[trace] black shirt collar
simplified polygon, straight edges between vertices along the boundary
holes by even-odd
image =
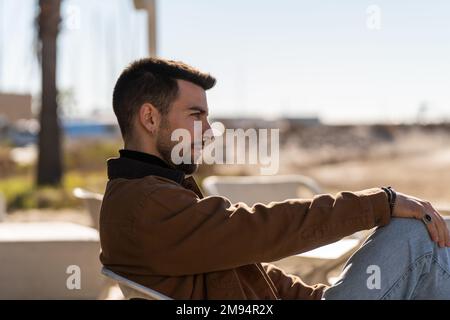
[[[132,179],[137,179],[145,177],[145,176],[154,175],[169,179],[181,184],[184,181],[185,173],[172,167],[167,163],[158,157],[150,154],[131,150],[123,149],[119,151],[120,157],[107,160],[108,172],[108,178],[111,179],[119,178]]]
[[[154,165],[160,166],[164,168],[173,169],[167,162],[156,156],[151,154],[138,151],[125,149],[120,149],[122,150],[119,150],[120,157],[123,157],[139,161],[148,163]]]

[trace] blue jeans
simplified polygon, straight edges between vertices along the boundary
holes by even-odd
[[[415,219],[393,218],[387,226],[377,228],[368,238],[357,252],[347,262],[341,275],[336,283],[324,292],[323,299],[327,300],[366,299],[450,299],[450,247],[440,248],[431,239],[423,222]]]

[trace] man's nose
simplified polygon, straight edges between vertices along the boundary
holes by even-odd
[[[207,120],[205,121],[204,122],[202,127],[203,129],[203,134],[205,134],[205,132],[211,129],[211,128],[210,124],[208,120]]]
[[[204,143],[208,143],[214,141],[214,134],[212,131],[211,125],[210,125],[209,121],[206,120],[203,126],[203,132],[202,134]]]

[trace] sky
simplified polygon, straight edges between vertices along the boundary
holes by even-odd
[[[212,74],[218,79],[217,85],[207,93],[211,117],[292,117],[317,116],[327,123],[372,122],[415,122],[420,106],[427,106],[425,119],[429,121],[450,120],[450,0],[382,0],[376,1],[354,0],[298,0],[258,1],[157,0],[158,56],[184,61]],[[147,56],[147,18],[145,12],[135,11],[131,0],[63,0],[62,14],[63,20],[59,41],[58,87],[66,95],[66,108],[71,114],[82,115],[96,110],[111,112],[111,94],[115,81],[123,68],[135,59]],[[0,0],[0,91],[24,93],[30,92],[39,98],[40,80],[39,66],[35,57],[33,24],[37,5],[37,0]]]

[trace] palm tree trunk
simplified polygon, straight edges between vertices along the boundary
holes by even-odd
[[[62,164],[61,130],[58,115],[56,79],[57,49],[57,37],[59,29],[60,17],[60,8],[61,0],[39,0],[40,12],[38,18],[39,37],[41,45],[42,87],[42,95],[40,117],[39,150],[37,173],[37,185],[60,185],[63,171]]]

